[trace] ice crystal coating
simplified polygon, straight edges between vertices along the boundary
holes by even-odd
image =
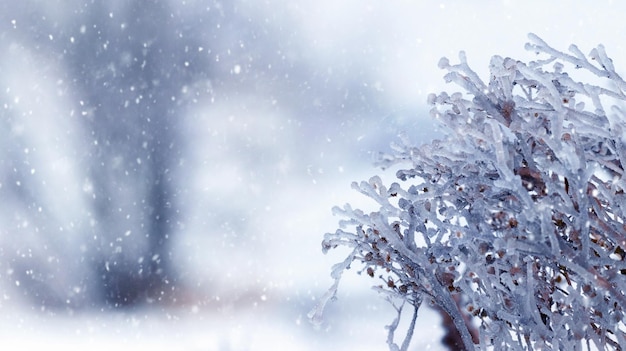
[[[430,95],[431,115],[440,121],[446,138],[416,147],[405,137],[393,147],[393,153],[381,155],[381,167],[400,166],[397,176],[402,182],[385,185],[378,176],[352,186],[381,205],[377,212],[367,213],[347,205],[333,211],[346,218],[335,233],[327,233],[323,241],[323,252],[341,246],[353,249],[345,262],[336,265],[332,275],[336,282],[312,315],[317,320],[326,301],[335,295],[342,272],[353,264],[375,280],[399,313],[389,328],[388,346],[393,350],[407,350],[419,307],[424,300],[440,310],[450,329],[455,329],[457,347],[469,350],[620,349],[626,344],[624,309],[626,305],[626,204],[624,169],[626,150],[623,140],[626,119],[622,107],[626,98],[626,83],[619,75],[601,45],[586,56],[573,44],[566,53],[555,49],[531,33],[526,48],[538,54],[538,60],[527,63],[494,55],[490,62],[490,78],[485,84],[468,65],[462,52],[458,65],[442,59],[439,67],[448,71],[444,80],[458,84],[464,93]],[[406,302],[415,308],[406,338],[399,347],[392,338]],[[573,77],[580,75],[587,77],[584,82]]]

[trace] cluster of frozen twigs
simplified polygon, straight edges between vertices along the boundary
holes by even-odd
[[[352,186],[381,205],[377,212],[365,213],[348,205],[333,210],[344,218],[338,231],[325,235],[323,252],[341,246],[353,249],[345,261],[333,267],[334,284],[310,317],[318,320],[327,301],[334,297],[342,272],[354,265],[372,278],[398,310],[398,317],[389,327],[389,345],[392,350],[407,350],[420,305],[424,301],[441,311],[451,331],[449,343],[466,350],[621,349],[626,343],[626,200],[624,171],[626,116],[620,107],[626,99],[626,83],[618,74],[601,45],[586,56],[573,44],[566,53],[555,49],[533,34],[526,49],[538,53],[538,60],[527,63],[494,55],[491,61],[489,82],[485,84],[467,64],[463,52],[457,65],[442,58],[440,67],[449,71],[444,78],[461,86],[465,93],[430,95],[431,115],[440,121],[447,137],[416,148],[406,137],[380,160],[383,167],[400,166],[397,176],[402,182],[384,185],[378,176]],[[414,308],[405,340],[399,345],[393,340],[403,308],[407,304]]]

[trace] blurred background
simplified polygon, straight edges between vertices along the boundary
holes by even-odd
[[[331,284],[330,265],[344,259],[345,252],[321,254],[322,235],[337,228],[330,207],[348,202],[366,208],[372,204],[350,189],[350,182],[379,174],[394,177],[372,167],[375,153],[386,150],[399,132],[406,132],[416,143],[427,142],[438,135],[436,124],[430,120],[425,99],[430,92],[458,90],[445,85],[436,63],[444,55],[455,61],[459,50],[465,50],[471,65],[485,78],[491,54],[530,60],[534,55],[524,50],[527,32],[534,32],[560,50],[575,42],[585,53],[601,42],[618,67],[626,67],[624,4],[610,2],[485,1],[481,3],[353,0],[288,1],[120,0],[1,1],[0,7],[0,345],[32,349],[91,349],[266,350],[285,349],[382,350],[395,311],[371,289],[372,279],[346,273],[336,301],[329,305],[324,326],[316,331],[305,316]],[[439,316],[423,308],[412,349],[441,350]]]

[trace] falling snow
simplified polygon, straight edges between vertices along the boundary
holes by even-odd
[[[380,350],[387,338],[384,322],[395,316],[359,279],[347,279],[338,297],[344,304],[330,307],[324,324],[317,331],[305,317],[331,282],[326,270],[339,256],[319,256],[319,236],[335,227],[329,208],[344,200],[364,208],[372,204],[352,193],[349,184],[369,173],[374,150],[386,150],[397,133],[406,132],[415,140],[429,141],[439,134],[428,119],[427,93],[444,89],[436,66],[440,57],[465,49],[478,63],[496,51],[510,56],[524,52],[512,44],[523,40],[527,32],[550,33],[550,41],[569,43],[574,35],[581,46],[592,47],[602,40],[607,47],[621,47],[623,8],[598,9],[542,4],[540,13],[531,6],[513,10],[505,1],[486,12],[470,4],[439,6],[412,3],[388,4],[357,0],[284,3],[167,0],[156,3],[117,0],[102,2],[75,0],[64,2],[3,1],[0,7],[0,197],[4,206],[0,216],[0,349],[99,349],[264,350],[287,349]],[[413,339],[416,349],[441,350],[437,313],[421,311],[428,320]],[[469,18],[477,19],[472,26],[458,26]],[[554,21],[551,10],[558,11],[561,21]]]

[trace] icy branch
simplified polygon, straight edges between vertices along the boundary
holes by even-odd
[[[326,235],[323,244],[324,251],[340,246],[350,247],[354,252],[333,270],[334,284],[310,316],[318,322],[326,302],[335,295],[342,272],[352,264],[362,265],[368,276],[384,282],[377,289],[416,308],[403,344],[393,342],[403,309],[395,306],[399,316],[390,324],[388,344],[391,350],[407,350],[422,299],[430,302],[449,319],[457,333],[456,348],[501,350],[621,348],[625,341],[626,273],[626,187],[624,167],[626,121],[624,111],[626,85],[602,45],[594,49],[586,56],[573,44],[566,53],[552,47],[531,33],[526,48],[541,57],[528,63],[495,55],[490,62],[490,76],[484,82],[469,66],[463,52],[456,65],[443,58],[438,65],[447,71],[445,81],[457,84],[465,93],[430,94],[431,113],[447,132],[445,138],[420,146],[413,145],[408,135],[402,136],[389,153],[381,155],[380,166],[402,165],[396,176],[401,182],[386,186],[378,176],[352,186],[379,204],[379,210],[369,214],[346,205],[333,211],[344,218],[338,231]],[[599,79],[592,81],[578,81],[567,71],[584,70]]]

